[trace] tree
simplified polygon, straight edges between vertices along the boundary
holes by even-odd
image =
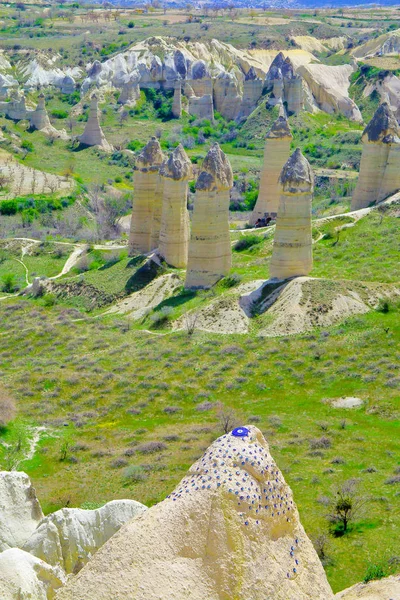
[[[221,405],[220,409],[218,413],[218,420],[219,428],[226,434],[236,427],[240,425],[240,420],[238,415],[234,409]]]
[[[366,497],[359,494],[358,487],[358,481],[354,479],[350,479],[341,484],[335,491],[330,503],[330,512],[327,516],[328,520],[334,527],[334,535],[344,535],[348,530],[350,525],[360,513],[367,501]]]
[[[7,423],[11,421],[15,415],[16,408],[14,399],[12,397],[1,385],[0,387],[0,428],[6,427]]]

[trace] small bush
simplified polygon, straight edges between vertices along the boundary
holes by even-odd
[[[160,441],[149,441],[151,442],[146,442],[137,446],[136,448],[137,452],[144,454],[151,454],[165,450],[168,446],[166,444]]]
[[[68,116],[68,112],[64,110],[59,109],[55,109],[51,111],[51,116],[58,119],[66,119]]]
[[[4,428],[13,418],[15,416],[16,408],[14,399],[10,396],[8,392],[0,386],[0,428]]]
[[[322,438],[314,439],[310,440],[310,446],[312,450],[317,449],[330,448],[332,444],[331,440],[328,437],[324,436],[320,437]]]
[[[234,274],[227,276],[222,279],[220,283],[223,288],[229,288],[233,287],[237,285],[241,282],[242,279],[240,275],[236,273],[235,272]]]
[[[132,465],[124,469],[122,476],[126,483],[138,483],[143,481],[147,479],[147,475],[141,467]]]
[[[237,252],[243,251],[252,247],[262,242],[262,238],[259,236],[255,234],[249,234],[244,236],[243,236],[238,240],[234,246],[234,250],[239,251]]]
[[[376,311],[384,314],[388,313],[390,310],[390,304],[388,300],[381,298],[380,298],[376,307]]]
[[[367,568],[366,573],[363,580],[364,583],[368,583],[370,581],[380,579],[388,576],[388,570],[385,564],[370,564]]]
[[[11,273],[7,273],[2,276],[1,281],[1,285],[0,290],[5,293],[12,293],[16,291],[17,289],[15,277],[15,275]]]

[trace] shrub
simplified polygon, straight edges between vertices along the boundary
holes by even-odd
[[[13,215],[17,213],[18,209],[18,205],[15,199],[11,199],[7,200],[4,200],[0,202],[0,214],[5,215]]]
[[[29,152],[32,152],[34,149],[33,143],[27,140],[24,140],[21,145],[21,148],[25,149]]]
[[[239,274],[235,273],[233,275],[227,276],[222,279],[220,283],[223,288],[229,288],[233,287],[241,282],[242,278]]]
[[[51,111],[51,116],[58,119],[66,119],[68,116],[68,112],[64,110],[59,109],[55,109]]]
[[[12,420],[15,415],[16,410],[15,401],[4,388],[0,386],[0,428],[4,427]]]
[[[366,573],[363,580],[364,584],[370,582],[368,581],[380,579],[388,576],[388,570],[385,564],[370,564],[367,568]]]
[[[111,467],[114,468],[120,468],[125,467],[128,465],[128,461],[122,458],[116,458],[118,459],[114,459],[110,464]]]
[[[134,21],[129,21],[128,24],[128,28],[134,28],[135,26],[135,25]]]
[[[7,273],[2,276],[1,281],[1,291],[7,293],[13,293],[17,288],[16,284],[15,275],[12,273]]]
[[[324,436],[320,437],[322,438],[314,439],[310,440],[310,445],[311,449],[315,449],[330,448],[332,444],[331,440],[328,437]]]
[[[139,466],[131,465],[124,469],[122,476],[126,483],[137,483],[146,480],[147,476],[143,469]]]
[[[390,304],[388,300],[386,299],[380,298],[376,307],[376,311],[385,314],[389,312],[390,308]]]
[[[149,441],[151,442],[146,442],[137,446],[136,448],[137,452],[144,454],[151,454],[165,450],[167,448],[166,444],[160,441]]]
[[[262,242],[262,238],[259,236],[255,234],[250,234],[243,236],[238,240],[234,246],[234,250],[238,251],[239,252],[247,249]]]

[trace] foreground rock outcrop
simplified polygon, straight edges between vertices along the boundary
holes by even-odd
[[[275,219],[278,211],[281,189],[279,179],[282,169],[289,157],[292,137],[288,122],[286,118],[281,115],[273,124],[266,137],[263,165],[260,177],[259,195],[250,219],[250,224],[255,225],[259,219],[269,218]]]
[[[163,195],[159,250],[160,254],[168,264],[178,268],[186,268],[188,253],[188,247],[190,234],[189,217],[187,208],[188,182],[192,175],[192,165],[182,145],[180,143],[161,167],[160,172],[162,180]]]
[[[282,187],[282,194],[280,200],[272,255],[270,265],[270,278],[284,279],[296,276],[307,275],[312,269],[312,240],[311,211],[314,182],[313,172],[308,162],[298,148],[292,155],[283,168],[280,178],[280,183]]]
[[[229,161],[216,142],[209,151],[203,163],[201,172],[196,184],[196,193],[192,221],[192,228],[189,246],[188,261],[185,288],[209,288],[230,271],[232,258],[229,230],[229,205],[230,197],[229,192],[233,184],[233,174]]]
[[[396,119],[388,104],[383,102],[377,110],[370,122],[365,129],[362,136],[363,148],[358,181],[352,199],[351,210],[356,210],[367,207],[386,197],[400,189],[400,171],[399,167],[400,151],[400,130]]]
[[[24,472],[16,472],[0,471],[0,552],[15,547],[22,547],[36,528],[43,517],[43,515],[35,490],[30,481],[29,477]]]
[[[66,576],[60,568],[50,566],[43,561],[28,553],[18,548],[13,548],[0,553],[0,596],[1,600],[54,600],[56,591],[66,582]]]
[[[24,545],[23,549],[50,565],[60,567],[66,574],[77,573],[106,541],[119,530],[122,525],[131,519],[147,510],[145,506],[132,500],[115,500],[98,509],[92,510],[86,510],[75,508],[70,509],[66,508],[60,510],[45,517]]]
[[[378,580],[372,581],[366,584],[364,583],[359,583],[335,595],[335,600],[397,600],[400,596],[400,575],[397,575]]]
[[[162,187],[159,170],[164,158],[159,141],[154,136],[143,149],[138,158],[136,164],[134,183],[135,183],[135,190],[132,203],[132,214],[129,243],[129,255],[145,254],[158,246],[158,242],[161,222],[162,202]]]
[[[334,600],[322,566],[303,528],[290,490],[270,454],[268,445],[259,430],[253,426],[239,428],[215,441],[168,498],[125,526],[99,550],[90,563],[58,593],[57,600],[179,600],[189,597],[194,600],[272,599],[280,600]]]

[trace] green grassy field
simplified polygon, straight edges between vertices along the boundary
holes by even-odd
[[[122,316],[95,318],[104,308],[90,312],[91,302],[79,296],[59,297],[47,295],[35,300],[12,298],[0,302],[0,370],[3,384],[18,401],[18,418],[0,433],[2,441],[13,444],[22,428],[24,440],[33,426],[46,426],[33,459],[19,464],[31,477],[47,513],[67,505],[100,504],[115,498],[131,497],[150,505],[163,499],[212,440],[221,433],[220,412],[232,408],[238,421],[255,423],[266,434],[273,455],[293,490],[304,526],[311,537],[327,532],[327,501],[335,486],[355,477],[361,493],[369,502],[344,537],[329,536],[327,574],[335,592],[362,579],[370,563],[394,564],[400,525],[398,474],[400,464],[398,346],[400,336],[399,305],[391,301],[387,312],[374,311],[329,328],[283,338],[258,338],[256,334],[222,336],[196,331],[193,336],[163,328],[147,332],[141,328],[152,327],[150,317],[137,324]],[[392,283],[398,280],[396,207],[383,215],[376,211],[340,233],[339,241],[330,236],[315,243],[313,276],[329,277],[339,285],[342,279]],[[98,294],[107,294],[108,302],[127,293],[127,284],[142,261],[129,259],[122,253],[115,265],[116,251],[93,251],[88,257],[97,267],[83,273],[66,275],[60,282],[84,281]],[[267,278],[272,238],[261,230],[261,242],[241,252],[233,251],[233,271],[245,281]],[[179,317],[184,311],[207,304],[226,291],[221,282],[210,292],[179,294],[161,304],[172,307],[171,320]],[[51,274],[60,269],[67,256],[51,258],[57,245],[40,246],[36,255],[28,257],[29,274]],[[360,409],[335,409],[330,401],[345,396],[360,397],[364,403]],[[314,239],[351,220],[347,217],[314,224]],[[0,464],[6,468],[10,457],[2,446]],[[138,467],[132,480],[125,471],[131,465]],[[10,250],[1,249],[5,262],[10,267]],[[240,232],[232,232],[232,240],[239,239]]]

